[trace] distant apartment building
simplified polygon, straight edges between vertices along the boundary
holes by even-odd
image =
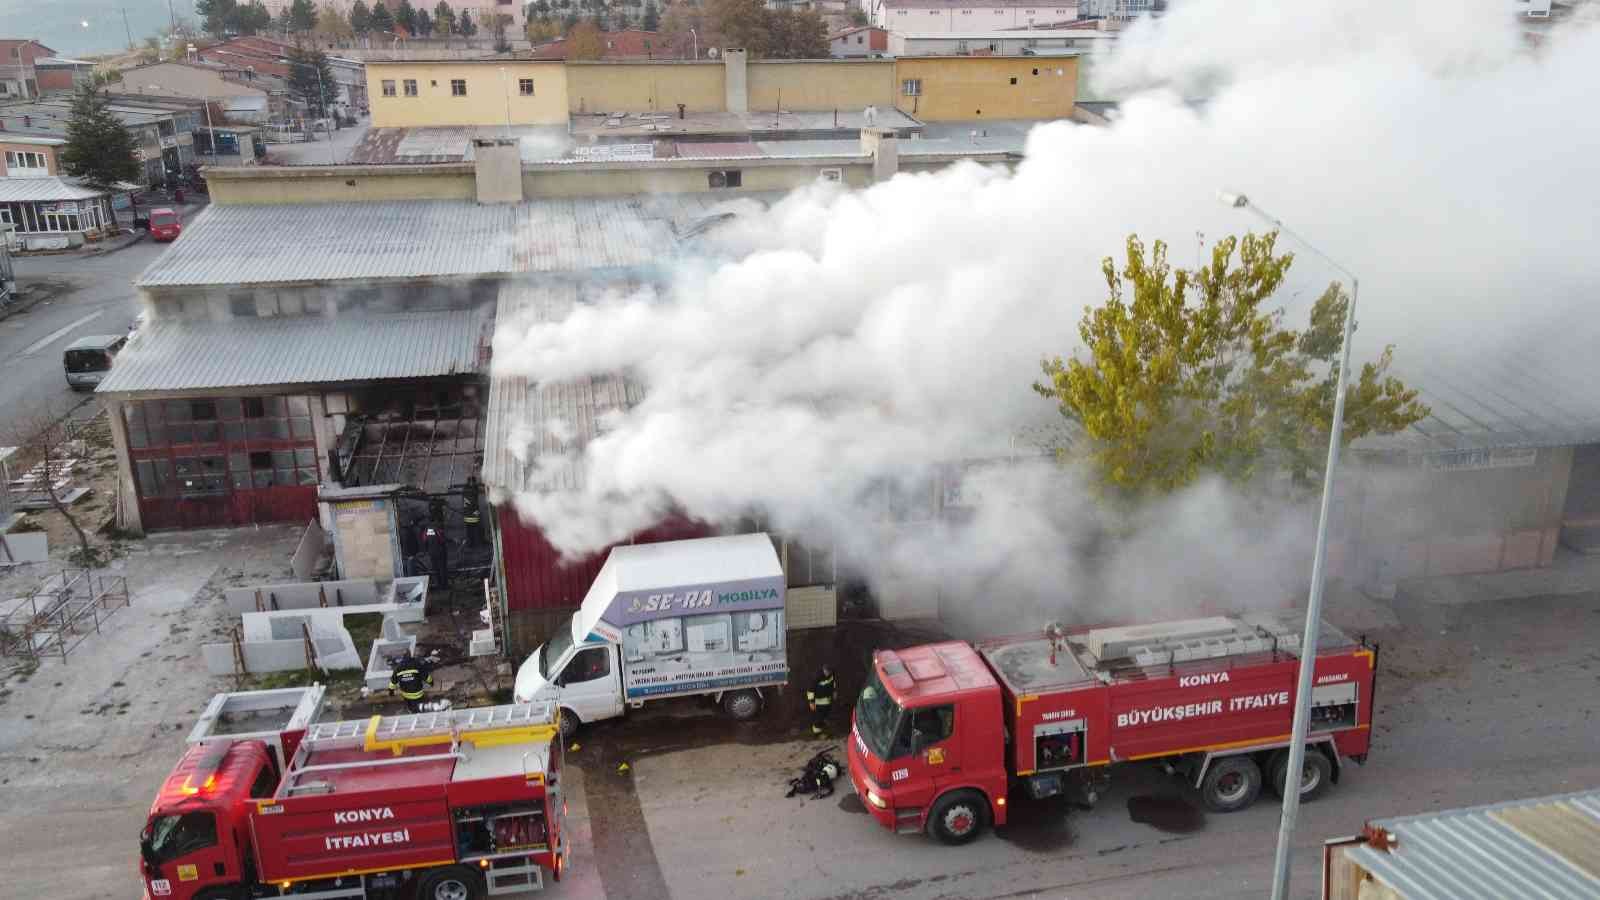
[[[602,58],[622,60],[630,59],[639,60],[673,58],[674,54],[668,39],[656,32],[639,29],[626,29],[617,31],[606,31],[599,34]],[[571,54],[570,39],[563,37],[533,47],[532,58],[539,60],[567,60]]]
[[[867,57],[887,53],[889,44],[889,32],[881,27],[868,25],[850,28],[830,37],[830,57],[837,58]]]
[[[32,39],[0,39],[0,101],[37,98],[42,91],[36,67],[38,61],[56,56],[54,50]]]
[[[895,56],[977,55],[1007,56],[1063,56],[1084,55],[1111,48],[1118,33],[1089,30],[1011,30],[988,32],[893,32],[888,35],[888,54]]]
[[[0,177],[21,177],[28,178],[47,177],[60,174],[59,154],[66,143],[65,138],[28,135],[10,135],[0,132]]]
[[[865,0],[869,3],[868,14],[872,24],[897,32],[975,32],[1004,30],[1073,20],[1079,16],[1078,3],[1041,4],[1035,0]]]

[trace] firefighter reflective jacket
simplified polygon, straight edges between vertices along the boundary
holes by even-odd
[[[835,692],[835,676],[831,673],[817,677],[818,678],[806,695],[808,704],[813,704],[819,706],[830,706]]]
[[[398,661],[390,679],[390,687],[399,691],[402,697],[408,700],[416,700],[422,697],[427,686],[432,684],[430,667],[424,662],[413,657],[407,656]]]

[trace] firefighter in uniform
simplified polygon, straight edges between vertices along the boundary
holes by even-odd
[[[389,687],[390,692],[398,690],[410,713],[417,713],[422,711],[423,698],[426,688],[432,685],[432,671],[435,665],[434,657],[419,658],[409,653],[394,662]]]
[[[468,545],[475,548],[483,546],[481,528],[480,493],[479,484],[475,476],[468,476],[463,494],[463,519]]]
[[[835,692],[835,676],[830,666],[824,663],[818,676],[806,695],[809,708],[813,714],[811,729],[814,736],[823,734],[830,714]]]

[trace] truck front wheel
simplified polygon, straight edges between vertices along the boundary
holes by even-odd
[[[752,719],[762,710],[762,699],[756,691],[746,689],[726,693],[722,699],[722,704],[725,711],[731,718],[742,721]]]
[[[987,821],[988,804],[982,795],[974,791],[954,791],[939,798],[934,804],[929,814],[928,829],[940,841],[949,845],[960,845],[972,841],[982,830]]]
[[[582,722],[575,713],[565,707],[558,709],[558,725],[559,731],[564,741],[573,738]]]
[[[465,866],[451,865],[433,870],[424,875],[418,883],[416,896],[418,900],[479,900],[485,895],[480,877],[476,871]]]
[[[1233,812],[1247,807],[1256,800],[1262,787],[1262,774],[1259,767],[1250,757],[1241,755],[1216,760],[1208,770],[1201,785],[1201,799],[1205,806],[1213,812]]]
[[[1332,766],[1325,754],[1318,747],[1308,746],[1305,751],[1300,790],[1300,798],[1303,803],[1314,800],[1325,792],[1332,779]],[[1274,756],[1269,767],[1270,784],[1274,793],[1281,799],[1286,793],[1286,777],[1289,753],[1285,749]]]

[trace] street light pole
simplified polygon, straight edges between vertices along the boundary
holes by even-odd
[[[689,29],[693,42],[693,58],[698,60],[698,36],[696,31],[693,27]]]
[[[1301,646],[1289,757],[1285,770],[1285,787],[1274,866],[1272,900],[1287,900],[1290,877],[1290,856],[1300,800],[1300,780],[1303,776],[1312,687],[1324,594],[1328,528],[1335,472],[1340,456],[1344,407],[1346,398],[1353,326],[1359,283],[1355,275],[1241,195],[1223,193],[1218,196],[1227,205],[1254,213],[1314,253],[1350,280],[1351,294],[1342,323],[1341,354],[1321,501],[1307,610]]]

